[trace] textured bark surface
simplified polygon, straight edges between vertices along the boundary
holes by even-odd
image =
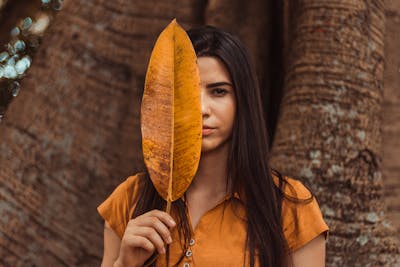
[[[325,1],[305,0],[299,1],[293,39],[293,43],[285,79],[285,93],[282,104],[282,113],[279,121],[273,149],[272,161],[277,168],[294,177],[301,177],[313,189],[330,228],[330,234],[327,250],[327,266],[398,266],[399,262],[399,242],[394,236],[395,232],[386,219],[381,173],[381,110],[383,87],[385,13],[382,1]]]
[[[384,84],[384,92],[382,116],[383,155],[382,160],[382,165],[385,196],[388,208],[388,215],[392,222],[397,229],[398,236],[400,236],[400,137],[400,48],[400,1],[394,1],[386,0],[386,23],[385,46],[385,61]]]
[[[12,102],[0,127],[0,266],[10,267],[27,266],[100,266],[103,240],[102,234],[103,223],[95,208],[112,190],[119,183],[142,166],[140,139],[139,111],[145,73],[152,46],[161,30],[175,17],[185,27],[201,23],[199,13],[203,5],[202,1],[169,2],[163,1],[97,1],[64,1],[64,8],[51,27],[33,62],[33,66],[22,83],[20,95]]]

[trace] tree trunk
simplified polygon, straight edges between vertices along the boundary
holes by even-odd
[[[327,266],[395,266],[399,263],[399,241],[393,237],[394,229],[390,227],[386,218],[381,175],[381,109],[383,84],[384,48],[384,33],[385,17],[383,1],[324,1],[308,0],[297,2],[298,7],[293,39],[285,81],[285,91],[273,149],[272,161],[274,166],[292,176],[301,176],[313,190],[319,201],[322,210],[330,228],[330,234],[327,250]]]
[[[78,4],[73,1],[64,1],[64,8],[50,27],[41,47],[35,57],[27,78],[22,82],[20,94],[10,105],[0,128],[0,266],[98,266],[101,259],[103,223],[95,208],[103,201],[116,185],[143,166],[140,141],[139,109],[146,68],[155,39],[164,27],[175,17],[185,28],[201,22],[203,2],[194,0],[181,2],[148,0],[150,1],[83,1]]]
[[[386,18],[385,53],[384,92],[382,119],[383,153],[382,167],[386,202],[388,206],[388,215],[394,225],[397,229],[397,236],[400,236],[400,137],[400,80],[400,36],[399,32],[400,26],[400,1],[385,1],[386,5]]]

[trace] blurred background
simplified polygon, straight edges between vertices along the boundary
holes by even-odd
[[[95,209],[118,184],[134,173],[144,169],[141,148],[139,111],[146,70],[152,48],[159,34],[173,18],[186,29],[206,24],[214,25],[239,36],[248,48],[256,65],[272,149],[271,164],[286,175],[298,178],[307,184],[316,195],[330,230],[327,246],[327,266],[400,266],[400,0],[282,0],[217,0],[131,0],[89,0],[85,1],[59,0],[0,0],[0,266],[100,266],[103,244],[103,222]]]

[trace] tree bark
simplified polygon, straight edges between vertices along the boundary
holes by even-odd
[[[169,1],[95,1],[64,1],[63,11],[57,16],[33,61],[33,66],[22,83],[20,94],[10,105],[0,129],[0,266],[98,266],[101,259],[103,222],[95,209],[115,187],[120,182],[143,166],[140,142],[139,108],[146,68],[153,44],[161,31],[175,16],[184,28],[201,23],[203,2],[194,0],[181,2]]]
[[[273,165],[287,174],[296,177],[300,176],[311,187],[318,199],[322,210],[330,228],[330,234],[327,250],[327,266],[395,266],[399,263],[399,243],[386,218],[381,173],[381,109],[383,88],[384,42],[385,15],[383,1],[327,1],[305,0],[297,2],[298,7],[291,52],[286,75],[281,117],[279,119],[272,159]]]
[[[382,118],[383,153],[382,164],[383,176],[386,202],[388,206],[388,216],[391,220],[397,229],[397,236],[400,236],[400,156],[400,140],[399,136],[400,130],[400,52],[400,36],[399,32],[400,26],[400,1],[385,1],[386,5],[386,18],[385,53],[384,92]]]

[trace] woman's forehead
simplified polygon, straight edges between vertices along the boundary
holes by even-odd
[[[207,56],[208,57],[199,57],[197,60],[199,71],[200,76],[201,84],[205,85],[213,83],[218,83],[223,82],[232,84],[229,73],[225,65],[219,58],[215,57],[211,57]]]

